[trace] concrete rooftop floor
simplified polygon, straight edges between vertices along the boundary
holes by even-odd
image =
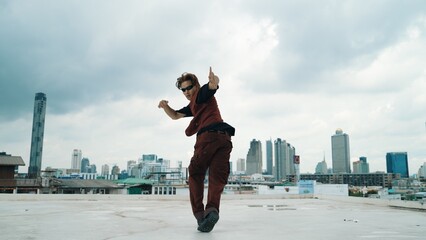
[[[426,210],[394,208],[377,202],[373,203],[347,197],[341,198],[305,198],[276,196],[224,195],[221,205],[220,220],[211,233],[202,233],[197,231],[196,222],[191,213],[188,197],[184,196],[106,195],[22,195],[0,194],[0,239],[88,239],[92,240],[103,239],[123,240],[132,239],[221,239],[245,240],[258,239],[332,239],[426,239]]]

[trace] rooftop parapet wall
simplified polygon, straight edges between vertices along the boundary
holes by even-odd
[[[422,200],[418,201],[409,201],[389,199],[368,198],[354,197],[346,197],[329,195],[325,195],[315,194],[315,198],[327,200],[331,200],[351,204],[365,204],[381,206],[386,207],[386,206],[390,207],[403,208],[426,211],[426,202]]]

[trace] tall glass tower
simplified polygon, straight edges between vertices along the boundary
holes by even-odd
[[[408,178],[409,176],[408,165],[408,161],[407,152],[390,152],[386,154],[386,159],[387,173],[397,173],[401,174],[401,178]]]
[[[43,146],[44,130],[45,123],[46,103],[47,101],[46,94],[42,93],[36,93],[35,100],[33,118],[32,137],[31,141],[30,160],[30,164],[28,170],[28,178],[33,179],[40,177],[42,157]]]
[[[267,140],[266,143],[266,166],[267,164],[266,173],[268,175],[272,175],[273,173],[273,153],[272,140]]]
[[[80,172],[83,173],[89,173],[90,163],[89,159],[87,158],[82,158],[81,163],[81,168]],[[128,172],[130,172],[129,170]]]
[[[295,169],[294,160],[295,152],[295,148],[288,143],[280,138],[278,138],[274,141],[275,165],[275,171],[274,175],[276,179],[276,180],[280,181],[286,179],[288,175],[293,175],[296,173]]]
[[[331,137],[332,147],[332,163],[333,173],[351,173],[350,164],[350,157],[349,136],[345,133],[343,133],[342,129],[337,129],[335,133],[336,134]]]

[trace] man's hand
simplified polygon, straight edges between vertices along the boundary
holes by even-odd
[[[185,117],[185,115],[177,112],[168,105],[168,101],[166,100],[161,100],[158,105],[158,108],[162,108],[167,115],[172,119],[174,120],[179,119]]]
[[[218,76],[216,75],[212,72],[212,68],[210,66],[209,79],[209,89],[213,90],[218,88],[219,80]]]
[[[168,101],[166,100],[161,100],[158,105],[158,108],[163,108],[163,109],[167,107],[168,105]]]

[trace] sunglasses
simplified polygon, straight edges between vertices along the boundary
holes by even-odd
[[[183,88],[179,89],[183,91],[181,92],[184,92],[188,90],[188,91],[192,89],[192,88],[195,86],[191,85],[189,86],[185,88]]]

